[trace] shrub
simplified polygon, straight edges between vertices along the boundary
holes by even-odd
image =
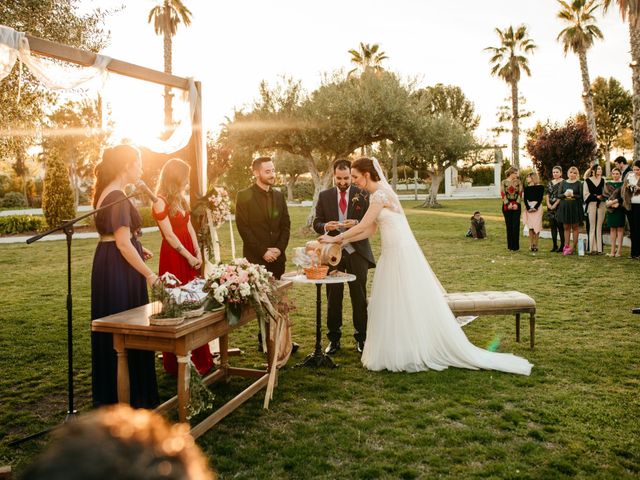
[[[142,227],[144,228],[149,227],[153,227],[157,226],[157,223],[153,217],[152,212],[150,206],[143,206],[137,208],[142,218]]]
[[[53,155],[46,160],[46,171],[44,180],[42,204],[43,212],[49,226],[54,227],[60,225],[62,221],[74,218],[75,214],[74,196],[66,167],[63,162]]]
[[[24,215],[12,215],[0,217],[0,234],[6,235],[43,230],[46,226],[46,222],[44,218],[40,216]]]
[[[1,206],[5,208],[9,208],[26,207],[27,203],[26,199],[22,193],[18,192],[9,192],[3,197]]]

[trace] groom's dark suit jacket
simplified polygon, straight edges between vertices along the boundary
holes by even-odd
[[[341,261],[337,268],[356,275],[356,280],[348,283],[351,299],[354,330],[354,336],[357,342],[362,342],[366,341],[367,315],[367,300],[366,296],[367,270],[375,267],[375,262],[368,239],[350,243],[356,251],[349,255],[344,249]],[[344,285],[340,284],[328,284],[326,288],[328,300],[327,323],[328,330],[327,336],[331,342],[337,342],[341,339],[343,293]],[[335,187],[321,192],[318,199],[313,225],[316,232],[323,235],[326,222],[339,220],[338,189]],[[346,219],[362,220],[368,208],[368,196],[352,184],[349,191]],[[333,231],[328,234],[334,236],[341,232]]]
[[[250,262],[264,265],[278,278],[284,273],[286,262],[285,251],[289,242],[290,232],[290,219],[284,195],[280,192],[272,188],[267,192],[255,184],[250,187],[237,193],[236,201],[236,224],[243,241],[243,254]],[[282,253],[275,262],[267,263],[263,256],[270,247],[277,247]]]
[[[339,220],[338,203],[338,187],[334,187],[320,192],[316,208],[315,217],[313,223],[314,230],[319,234],[325,234],[324,227],[327,222]],[[351,185],[347,205],[347,218],[361,221],[365,214],[369,205],[368,199],[368,195],[353,185]],[[368,239],[365,239],[351,243],[357,253],[369,262],[369,268],[375,268],[375,260]],[[332,236],[338,235],[340,232],[335,230],[327,233]]]

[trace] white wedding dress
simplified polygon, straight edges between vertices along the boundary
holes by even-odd
[[[383,207],[376,220],[381,235],[381,252],[374,275],[368,310],[367,336],[361,361],[366,369],[376,371],[385,370],[415,372],[431,369],[442,370],[450,366],[471,369],[488,369],[520,374],[529,375],[533,365],[523,358],[510,354],[491,352],[474,346],[468,339],[449,308],[441,285],[435,276],[415,238],[397,197],[393,191],[381,184],[380,188],[370,195],[370,204],[382,203]]]

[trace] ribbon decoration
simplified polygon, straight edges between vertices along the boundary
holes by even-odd
[[[234,233],[232,225],[232,217],[230,214],[228,218],[230,234],[231,252],[231,256],[232,260],[236,258],[236,254],[235,243]]]
[[[215,261],[218,265],[221,261],[220,244],[218,237],[217,230],[213,223],[212,215],[209,209],[206,210],[207,216],[207,222],[211,238],[212,245],[214,258]]]

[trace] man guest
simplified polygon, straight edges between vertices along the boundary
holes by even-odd
[[[252,263],[264,265],[268,271],[272,272],[275,278],[279,279],[285,271],[286,261],[285,251],[289,242],[290,232],[290,219],[284,195],[280,191],[273,189],[276,177],[276,170],[270,157],[259,157],[252,161],[252,171],[256,182],[249,188],[239,191],[236,198],[236,224],[240,235],[243,241],[243,256]],[[262,350],[262,342],[259,337],[259,349]],[[298,345],[294,344],[293,351],[297,350]]]
[[[327,233],[333,236],[357,224],[363,217],[368,207],[368,200],[365,192],[351,184],[350,164],[349,160],[337,160],[333,166],[335,187],[322,191],[318,199],[313,226],[318,235]],[[354,335],[358,352],[362,352],[366,338],[367,318],[367,300],[366,289],[368,269],[376,266],[368,239],[366,239],[343,245],[341,261],[336,268],[356,276],[356,280],[348,282],[352,308]],[[328,304],[327,321],[329,344],[325,353],[333,354],[340,350],[342,319],[342,308],[344,288],[344,283],[326,284]]]

